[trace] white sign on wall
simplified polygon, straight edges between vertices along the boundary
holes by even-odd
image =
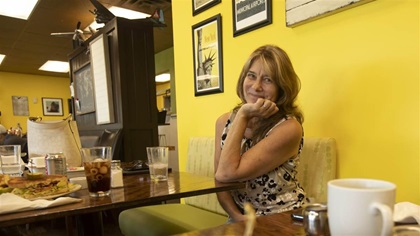
[[[93,77],[94,81],[94,93],[96,112],[96,121],[98,125],[105,124],[114,123],[114,111],[113,100],[112,85],[110,69],[108,46],[108,39],[105,35],[101,35],[96,38],[90,43],[90,56],[91,60]]]
[[[286,0],[286,25],[289,27],[294,27],[308,22],[314,20],[351,8],[366,3],[370,2],[375,0]]]

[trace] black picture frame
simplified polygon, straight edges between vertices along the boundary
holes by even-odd
[[[192,39],[194,64],[194,82],[195,96],[205,95],[223,92],[223,69],[222,36],[222,31],[221,14],[216,15],[196,24],[192,26]]]
[[[215,5],[219,4],[222,1],[220,0],[192,0],[192,2],[193,16],[194,16],[214,6]]]
[[[44,97],[42,98],[43,114],[45,116],[63,116],[63,102],[62,98],[52,98]]]
[[[252,5],[251,3],[255,4],[256,0],[243,0],[239,1],[235,0],[232,0],[232,5],[233,27],[233,36],[235,37],[246,33],[270,24],[272,23],[272,0],[257,1],[258,5]]]

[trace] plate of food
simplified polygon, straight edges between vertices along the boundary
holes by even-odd
[[[77,191],[81,189],[81,185],[69,183],[67,177],[63,175],[44,175],[40,173],[32,173],[24,177],[11,177],[7,182],[7,186],[2,185],[4,189],[8,189],[11,193],[26,199],[32,200],[43,199],[51,199],[66,195]]]
[[[65,192],[53,195],[46,196],[34,198],[28,200],[34,200],[43,199],[47,200],[56,198],[70,194],[77,191],[81,189],[82,186],[80,184],[76,184],[68,183],[69,187],[69,192]]]

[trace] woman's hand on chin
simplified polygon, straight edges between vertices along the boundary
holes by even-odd
[[[260,98],[254,103],[247,103],[245,104],[239,109],[238,114],[241,113],[246,117],[249,119],[256,117],[261,118],[267,118],[275,114],[279,110],[275,103],[267,99]]]

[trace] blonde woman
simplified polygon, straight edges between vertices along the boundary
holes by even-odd
[[[237,93],[242,102],[232,110],[220,116],[216,123],[215,176],[216,180],[223,182],[246,181],[246,188],[229,192],[218,193],[218,199],[221,205],[230,216],[230,221],[240,221],[245,220],[244,211],[244,203],[251,203],[257,215],[267,215],[299,208],[308,202],[306,195],[295,176],[301,149],[303,145],[303,115],[295,103],[300,87],[300,81],[286,52],[274,45],[266,45],[256,49],[250,56],[243,67],[237,85]]]

